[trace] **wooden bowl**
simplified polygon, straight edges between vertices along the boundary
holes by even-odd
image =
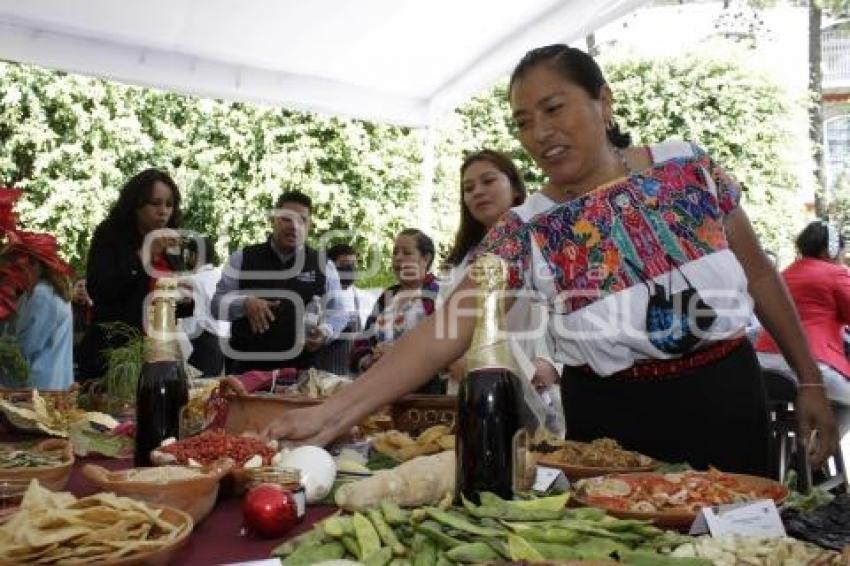
[[[452,429],[455,425],[457,409],[457,397],[452,395],[430,395],[414,394],[405,396],[390,405],[390,414],[393,427],[399,431],[406,432],[412,436],[417,436],[424,430],[436,425],[445,425]]]
[[[74,456],[71,443],[67,440],[51,438],[44,440],[33,446],[29,443],[9,443],[13,445],[35,452],[42,451],[62,450],[64,462],[58,465],[42,467],[27,467],[4,469],[0,469],[0,480],[20,480],[28,482],[32,479],[37,479],[42,486],[54,491],[63,491],[70,478],[74,462]]]
[[[642,466],[630,468],[598,467],[578,465],[566,463],[558,459],[556,454],[549,454],[541,456],[537,460],[537,464],[562,470],[566,476],[571,481],[592,477],[617,473],[625,473],[648,472],[652,471],[656,465],[654,461]]]
[[[197,524],[206,517],[214,506],[219,490],[220,480],[230,472],[234,461],[226,457],[201,468],[192,468],[203,475],[195,477],[162,482],[150,481],[134,481],[130,479],[137,469],[110,471],[93,464],[86,464],[82,469],[82,474],[101,489],[157,505],[167,504],[188,513]]]

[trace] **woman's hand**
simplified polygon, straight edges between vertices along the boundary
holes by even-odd
[[[289,411],[274,420],[262,431],[261,436],[264,441],[280,440],[287,444],[325,446],[342,433],[336,429],[337,420],[328,418],[325,411],[321,405]]]
[[[80,279],[75,283],[73,287],[72,302],[76,304],[87,306],[93,306],[93,302],[88,294],[86,286],[86,279]]]
[[[138,253],[143,264],[150,264],[156,259],[164,255],[167,249],[171,247],[179,246],[180,235],[176,231],[168,229],[162,229],[157,231],[155,236],[151,237],[149,245],[147,246],[149,257],[145,258],[144,253],[146,247],[144,243]]]
[[[162,230],[163,233],[153,240],[151,246],[151,257],[154,258],[164,255],[169,248],[179,248],[180,236],[176,231],[170,230]]]
[[[311,329],[305,339],[304,349],[309,352],[315,352],[327,344],[330,337],[322,327],[316,327]]]
[[[805,383],[801,383],[797,394],[796,409],[800,434],[808,454],[812,468],[820,468],[828,457],[837,453],[838,441],[837,426],[830,403],[825,394],[825,390],[822,385],[814,386],[809,386]],[[816,435],[811,435],[814,430]],[[809,441],[814,438],[813,442]]]

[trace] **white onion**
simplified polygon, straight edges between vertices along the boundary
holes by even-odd
[[[336,464],[332,456],[324,449],[314,446],[304,446],[278,453],[271,461],[276,468],[294,468],[300,470],[302,484],[304,485],[307,502],[314,503],[323,500],[330,492],[336,476]]]

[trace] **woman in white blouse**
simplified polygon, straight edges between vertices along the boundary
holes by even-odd
[[[809,350],[787,291],[764,253],[740,204],[741,186],[697,145],[677,141],[635,148],[614,120],[613,94],[597,63],[587,54],[566,45],[550,45],[530,51],[515,68],[508,92],[520,143],[550,180],[546,192],[560,203],[527,220],[521,214],[510,212],[488,232],[478,249],[498,256],[508,264],[508,289],[535,291],[545,295],[556,360],[564,363],[562,390],[569,437],[582,441],[606,436],[659,459],[752,474],[768,473],[768,420],[762,379],[756,356],[743,334],[754,308],[801,380],[796,405],[802,439],[817,438],[808,447],[813,464],[819,465],[837,448],[836,426],[819,370]],[[474,302],[475,284],[467,275],[450,301],[395,344],[392,353],[343,391],[321,405],[287,413],[268,426],[265,436],[322,445],[341,435],[375,409],[410,391],[469,347],[475,320],[464,315]],[[448,324],[457,325],[452,335],[437,333]]]
[[[449,271],[440,288],[441,298],[447,298],[462,279],[474,251],[487,232],[504,214],[510,210],[529,218],[550,208],[556,203],[542,192],[535,193],[527,198],[527,191],[520,174],[512,159],[504,153],[490,149],[483,149],[466,155],[460,169],[461,178],[460,195],[461,217],[454,244],[446,260]],[[547,419],[550,428],[563,436],[564,420],[559,391],[554,385],[563,368],[551,358],[546,328],[546,311],[542,304],[528,296],[517,300],[506,316],[507,326],[512,335],[511,344],[514,356],[525,377],[538,389],[548,410]],[[450,366],[452,378],[457,381],[464,375],[466,359],[462,357]]]

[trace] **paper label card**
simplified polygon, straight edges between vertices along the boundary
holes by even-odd
[[[560,487],[566,489],[569,485],[562,471],[558,469],[541,466],[537,466],[535,481],[533,485],[533,490],[537,492],[547,492],[556,482],[559,478],[559,476],[563,477],[563,483]]]
[[[740,503],[702,508],[691,528],[689,534],[694,535],[709,533],[713,536],[736,535],[766,538],[777,538],[787,536],[778,511],[773,500],[759,500],[754,502]]]

